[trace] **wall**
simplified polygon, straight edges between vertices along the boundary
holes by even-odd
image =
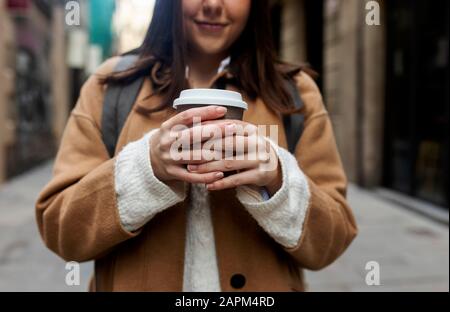
[[[353,0],[327,0],[325,7],[325,12],[324,69],[324,96],[335,129],[337,141],[345,168],[350,180],[364,186],[373,186],[381,184],[383,145],[383,117],[385,101],[384,93],[385,75],[385,44],[384,2],[380,1],[382,18],[380,26],[369,26],[365,24],[365,1]]]
[[[15,63],[14,54],[14,31],[12,23],[5,8],[6,4],[6,0],[0,0],[0,81],[3,81],[0,85],[0,185],[6,178],[6,146],[14,140],[14,126],[10,119],[11,109],[12,105],[11,103],[14,90],[14,69],[13,67]]]
[[[354,181],[357,177],[356,158],[357,153],[355,140],[357,132],[356,121],[357,102],[355,90],[357,86],[357,74],[356,70],[357,52],[357,9],[359,0],[345,0],[343,1],[326,1],[325,9],[324,52],[324,99],[327,105],[334,127],[336,138],[345,168],[349,179]]]
[[[381,14],[382,20],[380,26],[369,26],[365,24],[366,11],[365,6],[366,1],[356,0],[323,0],[324,4],[323,79],[323,92],[324,100],[333,123],[337,142],[347,174],[350,180],[364,186],[373,186],[381,184],[383,145],[383,118],[385,102],[384,90],[385,78],[385,40],[384,1],[378,1],[381,5]],[[280,2],[283,6],[282,14],[281,55],[284,60],[297,63],[308,62],[307,56],[306,23],[306,1],[322,1],[320,0],[285,0]]]
[[[54,150],[58,140],[62,135],[67,119],[69,105],[68,96],[68,72],[66,64],[64,12],[64,8],[58,5],[54,7],[53,19],[49,19],[49,14],[42,11],[32,2],[24,11],[10,10],[6,9],[6,0],[0,0],[0,142],[0,184],[9,178],[25,171],[54,155]]]
[[[306,58],[306,35],[305,30],[304,5],[304,0],[285,0],[281,2],[283,5],[281,21],[281,27],[282,31],[281,36],[281,56],[283,60],[296,63],[303,62]]]
[[[59,141],[63,133],[69,112],[70,103],[69,102],[69,71],[66,62],[66,43],[65,20],[65,11],[63,6],[57,5],[53,7],[52,32],[53,37],[50,60],[51,60],[51,71],[52,75],[51,79],[52,91],[52,128],[53,134],[56,140]]]

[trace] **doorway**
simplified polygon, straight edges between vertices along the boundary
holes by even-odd
[[[387,35],[386,120],[385,134],[383,182],[386,187],[414,196],[447,208],[449,207],[448,188],[449,150],[448,138],[449,128],[449,53],[448,49],[449,1],[405,0],[386,1],[387,23]]]

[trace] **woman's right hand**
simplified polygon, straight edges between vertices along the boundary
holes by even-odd
[[[183,126],[192,127],[194,117],[201,117],[201,122],[219,119],[223,117],[227,112],[226,108],[217,106],[204,106],[206,107],[193,108],[177,114],[161,124],[161,127],[152,135],[150,145],[150,153],[151,165],[155,176],[161,181],[166,183],[174,181],[184,181],[189,183],[202,184],[200,183],[209,184],[221,179],[224,177],[224,173],[219,171],[206,173],[202,174],[189,172],[186,167],[190,164],[199,164],[207,162],[205,159],[197,160],[192,160],[192,156],[187,160],[174,160],[170,153],[173,143],[178,139],[174,134],[176,126],[185,125]],[[218,126],[222,129],[222,133],[225,133],[224,129],[226,125],[231,123],[222,120],[215,122],[213,126]]]

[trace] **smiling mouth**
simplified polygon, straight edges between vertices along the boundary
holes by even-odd
[[[202,30],[208,31],[215,32],[221,31],[226,28],[229,24],[223,23],[216,23],[206,22],[194,20],[194,23]]]

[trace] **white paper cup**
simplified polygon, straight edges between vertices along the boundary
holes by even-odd
[[[227,107],[227,114],[221,119],[229,119],[242,120],[244,111],[248,109],[247,103],[243,101],[242,95],[240,93],[232,91],[217,89],[188,89],[181,92],[180,97],[174,101],[173,107],[179,112],[198,107],[213,105]]]

